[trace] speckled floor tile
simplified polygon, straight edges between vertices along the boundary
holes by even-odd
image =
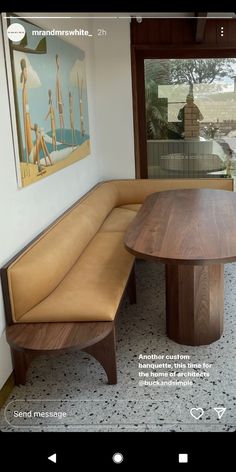
[[[165,293],[164,266],[149,262],[137,261],[137,287],[138,301],[137,305],[129,305],[127,298],[123,301],[117,323],[117,350],[118,384],[109,387],[106,383],[106,376],[101,366],[87,354],[75,350],[52,357],[43,356],[34,360],[28,371],[26,386],[15,387],[6,405],[0,412],[0,430],[5,431],[146,431],[231,431],[236,427],[236,264],[225,265],[225,319],[224,334],[220,340],[208,346],[195,347],[179,345],[166,337],[165,330]],[[139,354],[188,355],[193,364],[210,363],[209,377],[192,378],[192,386],[169,385],[163,386],[140,386],[138,362],[147,363],[151,361],[139,361]],[[66,418],[14,418],[14,412],[19,410],[32,411],[62,411],[66,413]],[[195,420],[190,414],[190,408],[202,408],[205,412],[199,420]],[[226,406],[226,412],[220,421],[213,407]],[[174,360],[170,360],[172,368],[162,370],[181,372],[182,368],[173,368]],[[186,368],[185,372],[197,372],[202,369]]]
[[[196,427],[193,423],[192,425],[181,423],[183,424],[175,425],[147,425],[146,432],[200,432],[234,432],[235,428],[231,426],[223,424],[219,425],[211,424],[213,425],[198,425],[198,427],[196,431]]]

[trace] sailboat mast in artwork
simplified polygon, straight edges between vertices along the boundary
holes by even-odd
[[[75,131],[74,122],[74,115],[73,98],[72,94],[69,90],[69,109],[70,117],[71,135],[72,145],[73,147],[76,143]]]
[[[84,136],[85,132],[84,125],[83,108],[83,98],[82,100],[83,92],[83,79],[79,80],[79,75],[77,71],[77,80],[78,90],[79,102],[80,120],[80,127],[81,135]]]
[[[54,108],[52,100],[52,93],[51,89],[48,90],[49,104],[49,109],[45,119],[46,120],[50,117],[51,130],[52,140],[52,147],[54,151],[57,149],[56,134],[56,121]]]
[[[64,140],[64,130],[65,126],[64,121],[64,113],[63,106],[64,106],[63,102],[61,85],[60,74],[60,61],[59,56],[60,55],[56,54],[56,64],[57,68],[56,81],[56,91],[57,105],[59,117],[60,129],[60,139],[62,143]]]

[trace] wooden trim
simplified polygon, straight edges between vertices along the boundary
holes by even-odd
[[[131,48],[131,72],[132,80],[133,112],[133,121],[134,137],[135,159],[135,174],[136,178],[140,178],[141,175],[140,168],[141,159],[139,153],[139,136],[138,132],[139,128],[138,123],[138,101],[137,92],[138,88],[137,81],[137,74],[136,61],[135,52],[133,48]]]
[[[4,267],[0,269],[1,280],[2,284],[2,290],[3,298],[4,308],[7,324],[8,325],[12,324],[13,323],[13,319],[11,306],[10,295],[8,279],[8,277],[7,273],[8,267],[4,266]]]
[[[3,386],[0,391],[0,408],[2,408],[10,395],[15,385],[15,381],[14,372],[12,372]]]
[[[135,53],[143,54],[143,59],[167,59],[178,58],[182,59],[195,58],[217,58],[236,57],[236,48],[234,43],[230,44],[227,44],[227,48],[222,45],[207,45],[203,43],[197,44],[197,49],[191,44],[185,44],[180,43],[176,49],[173,45],[165,44],[161,45],[152,45],[143,43],[145,44],[139,45],[132,45],[131,47]]]
[[[172,45],[177,49],[180,44],[189,45],[198,50],[199,43],[196,42],[196,33],[198,32],[197,38],[203,41],[206,48],[219,47],[224,48],[236,46],[236,29],[235,31],[236,22],[236,18],[214,18],[207,16],[207,12],[201,13],[195,13],[195,18],[144,18],[140,24],[133,18],[131,21],[131,43],[136,46],[146,44],[153,46],[159,46]],[[223,38],[220,33],[222,25],[225,28]]]
[[[197,20],[196,26],[196,30],[195,41],[198,43],[200,43],[204,41],[204,37],[206,25],[207,17],[207,12],[203,12],[205,13],[196,13],[196,22]]]
[[[131,47],[131,64],[132,82],[133,104],[134,128],[135,159],[135,174],[136,178],[148,178],[147,163],[147,148],[146,143],[147,139],[146,134],[146,118],[145,107],[144,109],[144,113],[140,113],[140,110],[143,110],[143,102],[145,106],[145,97],[144,74],[144,65],[142,55],[140,55],[136,52],[135,48]]]

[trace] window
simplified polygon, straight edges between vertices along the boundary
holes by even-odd
[[[200,59],[144,59],[145,84],[146,124],[148,173],[148,178],[219,177],[231,177],[234,172],[234,161],[236,157],[236,59],[224,58]]]

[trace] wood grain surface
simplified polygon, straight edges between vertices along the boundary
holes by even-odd
[[[174,265],[166,265],[166,328],[168,337],[173,340],[181,344],[196,346],[209,344],[216,341],[221,337],[223,330],[224,296],[224,268],[223,264],[212,264],[204,266]]]
[[[20,349],[38,351],[51,351],[71,348],[76,347],[80,349],[86,348],[98,342],[107,336],[113,329],[113,322],[66,322],[64,323],[21,323],[12,325],[7,327],[6,334],[7,340],[11,347],[20,350]]]
[[[126,232],[124,242],[128,251],[137,256],[147,259],[159,260],[167,264],[182,264],[201,265],[215,263],[224,263],[236,261],[236,194],[228,191],[207,189],[187,189],[183,190],[174,190],[154,193],[147,198],[133,221]]]
[[[7,340],[11,347],[14,366],[15,381],[16,385],[25,385],[27,378],[27,370],[31,362],[36,356],[44,354],[55,354],[71,348],[77,348],[84,351],[94,357],[103,367],[107,375],[109,384],[117,383],[116,351],[115,338],[115,327],[114,322],[69,322],[67,323],[34,323],[16,324],[7,327],[6,334]]]

